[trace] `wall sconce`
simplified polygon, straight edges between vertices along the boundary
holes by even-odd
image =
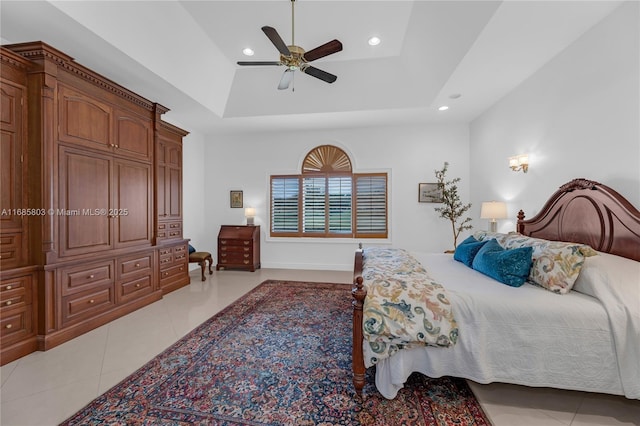
[[[489,226],[489,232],[497,232],[497,223],[496,219],[507,219],[507,208],[506,203],[502,202],[492,201],[490,202],[483,202],[481,208],[481,219],[490,219]]]
[[[514,171],[518,171],[522,170],[525,173],[527,173],[529,165],[529,159],[528,154],[523,154],[515,156],[509,158],[509,167]]]
[[[253,226],[254,224],[255,212],[256,214],[255,208],[247,207],[249,208],[245,208],[245,215],[247,223],[247,225],[249,225]]]

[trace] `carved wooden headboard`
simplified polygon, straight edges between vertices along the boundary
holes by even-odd
[[[587,244],[598,251],[610,253],[640,261],[640,212],[627,200],[616,191],[600,183],[585,179],[575,179],[561,187],[555,192],[536,216],[524,221],[524,212],[519,211],[517,229],[521,234],[549,240],[576,242]]]

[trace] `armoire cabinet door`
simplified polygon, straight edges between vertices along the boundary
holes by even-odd
[[[88,153],[66,147],[61,147],[59,153],[59,210],[56,215],[59,224],[60,242],[60,256],[67,256],[105,250],[113,248],[112,232],[113,220],[109,215],[109,209],[113,207],[111,202],[112,160],[111,156]]]
[[[59,84],[58,96],[59,110],[59,140],[109,152],[113,151],[112,122],[113,111],[110,106],[86,95],[79,91]]]
[[[133,157],[143,160],[149,160],[152,158],[153,140],[153,133],[150,119],[145,120],[132,114],[119,110],[115,110],[115,136],[115,148],[114,153],[132,158]]]
[[[182,216],[181,208],[182,202],[181,203],[182,191],[182,171],[180,168],[170,167],[167,170],[169,174],[167,179],[168,185],[167,191],[166,191],[168,211],[168,219],[180,219]]]
[[[117,159],[114,162],[114,194],[112,208],[113,219],[116,234],[115,243],[116,247],[123,247],[151,243],[153,218],[152,197],[153,186],[152,179],[152,165],[144,163]]]
[[[26,237],[27,215],[21,210],[30,206],[25,205],[26,198],[23,193],[23,154],[25,146],[25,137],[24,126],[26,119],[24,100],[25,88],[2,79],[0,83],[0,181],[3,185],[0,189],[0,269],[4,270],[23,265],[26,261]]]
[[[181,145],[161,138],[158,145],[157,158],[156,178],[157,184],[157,212],[159,220],[176,220],[182,218],[182,149]]]

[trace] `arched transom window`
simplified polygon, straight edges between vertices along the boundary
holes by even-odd
[[[333,145],[322,145],[311,150],[304,159],[300,175],[271,175],[271,197],[270,236],[275,237],[329,237],[352,238],[386,238],[388,234],[387,227],[387,173],[353,173],[351,160],[343,150]]]

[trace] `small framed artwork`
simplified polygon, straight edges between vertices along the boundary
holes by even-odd
[[[425,203],[442,203],[443,201],[442,189],[438,183],[419,183],[419,191],[418,202]]]
[[[233,208],[243,208],[243,191],[241,190],[231,190],[230,193],[230,207]]]

